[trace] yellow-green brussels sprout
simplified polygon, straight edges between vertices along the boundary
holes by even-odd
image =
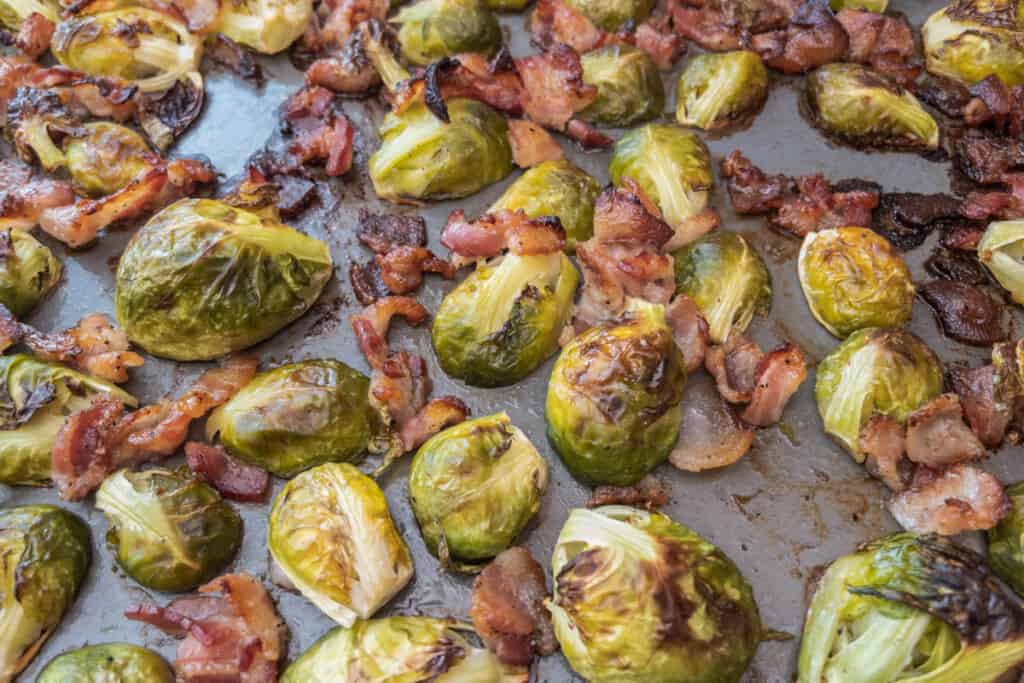
[[[486,0],[487,6],[492,10],[499,12],[520,12],[526,8],[531,0]]]
[[[824,423],[825,431],[847,449],[857,462],[863,462],[864,456],[859,444],[860,430],[874,413],[886,414],[903,424],[909,414],[943,391],[943,371],[940,361],[927,345],[910,332],[894,329],[866,328],[853,333],[835,349],[818,365],[815,392],[818,409]]]
[[[109,524],[107,542],[119,565],[130,577],[145,587],[166,592],[185,592],[193,589],[217,576],[235,556],[242,540],[242,521],[238,514],[218,493],[186,468],[174,470],[156,468],[138,472],[120,470],[107,478],[96,492],[96,507],[106,513]]]
[[[771,306],[772,292],[769,272],[763,260],[742,236],[732,232],[714,231],[673,253],[677,288],[678,293],[686,294],[694,300],[708,324],[710,340],[721,345],[732,332],[745,332],[755,314],[767,314]]]
[[[864,544],[855,553],[836,559],[821,578],[811,603],[804,627],[798,666],[798,683],[993,683],[1024,660],[1024,646],[1017,597],[991,579],[982,557],[941,537],[899,533]],[[992,628],[995,614],[1008,615],[998,628]]]
[[[546,398],[547,433],[552,444],[572,474],[587,483],[622,485],[632,485],[666,459],[677,439],[682,414],[681,403],[686,376],[685,364],[666,323],[662,306],[634,300],[624,319],[595,326],[576,337],[564,347],[553,369]]]
[[[368,680],[390,683],[499,683],[509,680],[502,675],[503,668],[495,656],[485,649],[473,646],[462,634],[465,629],[448,620],[416,616],[398,616],[357,622],[349,628],[338,627],[325,634],[286,669],[280,683],[336,683],[340,681]]]
[[[0,637],[0,680],[11,681],[27,666],[48,637],[57,627],[74,600],[84,579],[91,560],[90,534],[87,526],[79,517],[58,507],[49,505],[13,506],[0,511]]]
[[[444,57],[465,52],[492,53],[501,45],[502,37],[497,19],[483,0],[419,0],[401,9],[390,21],[401,25],[397,36],[402,55],[411,63],[422,66],[430,64]]]
[[[939,144],[939,128],[934,118],[924,110],[914,95],[886,76],[862,65],[846,63],[833,63],[817,68],[807,78],[806,96],[814,124],[829,136],[850,144],[859,146],[904,149],[937,149]]]
[[[0,355],[0,482],[13,485],[41,485],[51,478],[51,454],[57,435],[67,416],[90,406],[93,396],[102,392],[132,408],[137,405],[136,399],[116,386],[103,380],[79,373],[60,364],[41,361],[27,354]]]
[[[167,662],[158,654],[146,648],[126,643],[110,643],[80,648],[61,654],[49,662],[37,679],[35,683],[175,683],[174,674]]]
[[[32,14],[36,12],[56,24],[59,20],[59,16],[61,8],[60,3],[55,0],[0,0],[0,25],[16,31],[20,28],[22,22]]]
[[[656,4],[656,0],[565,0],[568,5],[578,11],[599,27],[610,32],[614,32],[628,24],[639,25],[648,17]]]
[[[623,127],[658,117],[663,112],[665,96],[664,88],[658,68],[646,52],[631,46],[615,44],[585,53],[581,58],[584,83],[597,87],[598,97],[579,114],[584,120],[617,127]]]
[[[934,13],[922,27],[921,32],[927,70],[931,73],[970,83],[975,83],[991,75],[996,75],[1009,86],[1024,85],[1024,26],[1019,17],[1007,17],[975,8],[971,2],[960,2],[958,7],[948,7]]]
[[[198,70],[202,49],[202,40],[189,32],[186,26],[168,14],[138,6],[125,6],[117,9],[72,17],[59,23],[51,41],[51,50],[59,62],[65,66],[96,76],[110,77],[132,81],[144,92],[156,92],[168,89],[177,81]]]
[[[0,303],[8,308],[14,316],[20,318],[29,314],[59,282],[62,274],[62,265],[49,248],[41,243],[24,230],[8,230],[0,232]]]
[[[221,4],[221,8],[217,30],[233,40],[264,54],[276,54],[284,50],[300,37],[313,16],[313,0],[232,0]]]
[[[865,10],[877,13],[884,13],[887,7],[888,0],[830,0],[830,6],[836,13],[843,9],[860,10]]]
[[[915,290],[908,267],[887,239],[867,228],[857,227],[843,227],[808,233],[805,237],[799,254],[798,267],[799,279],[812,314],[833,335],[843,338],[860,329],[868,327],[901,327],[910,319]]]
[[[288,226],[216,200],[186,198],[157,213],[133,237],[118,261],[115,295],[117,318],[131,340],[152,354],[176,360],[206,360],[243,349],[268,338],[306,312],[320,294],[334,270],[328,245]]]
[[[710,189],[713,183],[710,155],[704,142],[693,132],[671,124],[648,124],[628,132],[616,143],[609,167],[610,180],[618,188],[626,177],[632,179],[656,205],[669,225],[675,227],[706,208]]]
[[[328,616],[343,626],[351,626],[359,618],[369,618],[405,586],[412,577],[413,565],[409,551],[393,523],[383,493],[375,481],[348,463],[327,463],[303,472],[287,483],[275,499],[269,516],[268,543],[273,561],[293,585]]]
[[[421,446],[414,459],[409,476],[409,495],[413,510],[428,548],[445,563],[462,568],[476,569],[512,545],[530,519],[537,513],[548,478],[547,463],[522,431],[513,425],[506,414],[500,413],[463,422],[438,433]]]
[[[1019,593],[1024,592],[1024,481],[1006,487],[1005,492],[1012,506],[1009,512],[998,525],[988,531],[988,559],[996,573]]]
[[[81,131],[67,137],[63,145],[64,153],[64,164],[70,174],[74,187],[79,193],[94,197],[109,195],[125,187],[152,163],[154,156],[143,137],[131,129],[118,124],[107,122],[93,122],[82,125]]]
[[[543,162],[530,168],[517,179],[490,208],[489,213],[504,209],[512,211],[522,210],[530,218],[553,216],[559,219],[566,234],[566,251],[575,251],[576,244],[588,240],[593,234],[594,207],[601,188],[597,180],[567,160],[563,159]]]
[[[394,201],[438,200],[465,197],[507,176],[513,169],[511,148],[508,139],[508,127],[505,118],[486,104],[474,100],[456,98],[446,101],[450,122],[440,121],[422,102],[416,102],[400,113],[391,112],[385,118],[380,130],[381,146],[370,158],[369,171],[375,190],[380,197]]]
[[[514,384],[528,375],[558,350],[560,334],[571,319],[578,274],[570,259],[560,252],[546,254],[518,255],[510,253],[477,265],[475,271],[443,298],[434,320],[432,338],[441,366],[448,375],[461,379],[471,385],[490,387]]]
[[[758,54],[747,49],[721,53],[704,53],[693,58],[679,77],[677,88],[676,119],[680,124],[698,127],[704,130],[714,130],[724,128],[748,118],[759,110],[767,98],[769,85],[767,69]]]
[[[622,506],[608,506],[591,510],[574,508],[561,532],[553,554],[554,595],[548,604],[556,636],[572,668],[591,683],[738,683],[762,638],[760,618],[751,588],[733,562],[710,542],[663,514]]]
[[[1009,291],[1014,301],[1019,304],[1024,304],[1024,221],[1019,220],[993,222],[989,225],[978,245],[978,257],[1001,285]]]

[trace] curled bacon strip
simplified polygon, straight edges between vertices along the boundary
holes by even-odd
[[[564,158],[564,152],[556,140],[546,131],[541,127],[525,119],[513,119],[509,122],[509,138],[512,149],[514,162],[521,168],[528,168],[546,161],[558,160]]]
[[[802,351],[794,345],[787,343],[768,353],[759,363],[755,372],[754,387],[750,402],[739,417],[748,424],[763,427],[776,423],[780,420],[785,407],[807,377],[807,363]]]
[[[564,44],[555,44],[546,52],[514,60],[523,84],[521,99],[524,112],[528,118],[548,128],[564,131],[572,118],[597,98],[597,87],[584,83],[582,64],[576,51]]]
[[[290,140],[287,150],[295,170],[309,163],[323,163],[328,176],[339,176],[345,174],[351,167],[353,155],[354,128],[342,111],[335,95],[326,89],[316,86],[307,86],[291,96],[284,106],[283,119],[287,123]]]
[[[889,504],[890,512],[904,528],[917,533],[935,533],[943,535],[953,535],[967,531],[990,529],[998,523],[1010,509],[1010,503],[1000,482],[991,474],[970,465],[959,464],[940,472],[918,467],[911,487],[897,495]]]
[[[185,446],[186,460],[188,467],[219,491],[225,498],[245,502],[258,502],[264,500],[269,489],[270,481],[267,471],[249,464],[243,463],[227,454],[222,446],[214,446],[196,442],[188,442]]]
[[[41,214],[48,209],[68,205],[76,200],[71,188],[67,183],[47,178],[35,172],[32,168],[17,161],[2,159],[0,163],[0,229],[6,230],[11,228],[29,230],[37,225]]]
[[[458,267],[479,258],[491,258],[499,255],[506,250],[517,255],[531,255],[552,253],[561,251],[565,242],[565,233],[558,218],[551,217],[529,218],[524,211],[501,210],[485,214],[474,221],[467,221],[463,210],[455,210],[449,215],[448,222],[442,232],[441,243],[459,257],[455,262]]]

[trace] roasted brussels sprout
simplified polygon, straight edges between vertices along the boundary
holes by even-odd
[[[911,333],[902,330],[866,328],[853,333],[818,365],[815,392],[818,409],[824,423],[825,431],[847,449],[857,462],[863,462],[864,456],[859,443],[860,430],[874,413],[886,414],[903,424],[909,414],[943,391],[943,370],[939,360],[927,345]]]
[[[374,481],[349,464],[327,463],[303,472],[287,483],[275,499],[269,516],[268,543],[273,561],[293,585],[328,616],[343,626],[351,626],[359,618],[369,618],[407,584],[414,571],[409,551],[393,523],[383,493]]]
[[[555,589],[549,605],[556,636],[571,667],[591,683],[634,681],[648,683],[735,683],[740,680],[762,637],[760,618],[751,588],[732,561],[707,540],[663,514],[622,506],[607,506],[591,510],[573,509],[559,536],[552,559]]]
[[[22,22],[32,14],[37,13],[45,17],[50,21],[56,24],[59,20],[61,5],[55,0],[0,0],[0,25],[16,31],[20,27]]]
[[[1001,285],[1009,291],[1013,300],[1019,304],[1024,304],[1024,220],[1011,220],[990,223],[978,245],[978,257]]]
[[[264,54],[276,54],[284,50],[300,37],[313,16],[313,0],[232,0],[221,5],[217,30],[233,40]]]
[[[987,531],[988,543],[988,560],[996,573],[1019,593],[1024,592],[1024,481],[1006,487],[1005,492],[1012,506],[1009,512],[997,526]]]
[[[235,511],[218,493],[186,468],[174,470],[156,468],[138,472],[120,470],[107,478],[96,492],[96,507],[106,513],[109,524],[107,541],[120,567],[133,579],[145,587],[166,592],[185,592],[193,589],[217,576],[235,556],[242,540],[242,520]]]
[[[713,232],[674,252],[677,292],[688,295],[696,302],[708,324],[710,340],[721,345],[732,332],[745,332],[755,314],[766,314],[771,307],[772,292],[769,272],[762,259],[743,237],[738,234],[719,230]]]
[[[576,337],[564,347],[553,369],[546,398],[547,433],[552,444],[572,474],[586,483],[632,485],[666,459],[677,439],[681,417],[681,403],[686,374],[685,364],[668,328],[662,306],[635,300],[623,320],[599,324]]]
[[[80,131],[66,137],[63,144],[64,164],[70,174],[75,190],[82,194],[97,197],[111,194],[125,187],[151,164],[154,156],[142,136],[125,126],[107,122],[91,122],[83,125]]]
[[[92,395],[102,392],[128,406],[138,405],[136,399],[113,384],[72,370],[60,364],[41,361],[27,354],[0,355],[0,461],[0,482],[12,485],[40,485],[49,480],[51,471],[51,454],[57,434],[64,422],[66,416],[90,406]]]
[[[934,118],[924,110],[914,95],[886,76],[862,65],[846,63],[833,63],[817,68],[807,78],[806,97],[813,123],[829,136],[853,145],[874,148],[916,149],[935,150],[939,144],[939,128]]]
[[[375,189],[380,197],[394,201],[410,201],[448,199],[468,196],[508,175],[513,168],[512,155],[507,133],[508,127],[505,119],[488,105],[474,100],[455,98],[446,102],[450,120],[448,124],[440,120],[421,102],[414,103],[400,113],[391,112],[385,118],[380,130],[382,145],[369,159],[369,173]]]
[[[419,0],[401,9],[390,21],[401,25],[397,35],[402,55],[411,63],[422,66],[430,64],[444,57],[465,52],[493,53],[500,45],[503,38],[497,19],[483,0]]]
[[[146,648],[126,643],[110,643],[85,647],[63,653],[49,662],[37,679],[35,683],[174,683],[176,677],[167,662],[158,654]]]
[[[115,302],[118,319],[131,340],[152,354],[178,360],[204,360],[241,350],[269,337],[302,315],[316,300],[334,270],[328,245],[287,226],[216,200],[186,198],[157,213],[134,236],[119,259],[116,279]]]
[[[865,10],[877,13],[884,13],[887,7],[888,0],[830,0],[830,6],[836,12],[844,9]]]
[[[677,88],[676,119],[680,124],[694,126],[704,130],[717,130],[747,119],[759,110],[767,98],[769,85],[767,69],[757,53],[747,50],[738,50],[721,53],[704,53],[693,58],[679,77]]]
[[[50,249],[31,236],[28,232],[20,230],[8,230],[0,232],[0,303],[8,308],[14,316],[20,318],[30,313],[60,281],[62,273],[62,265]]]
[[[581,58],[584,82],[597,88],[597,98],[580,113],[581,119],[611,126],[623,127],[658,117],[663,112],[665,96],[664,88],[658,68],[646,52],[631,46],[615,44],[585,53]]]
[[[901,327],[910,319],[915,291],[908,267],[887,239],[866,227],[844,227],[808,233],[805,237],[799,254],[798,267],[799,279],[812,314],[833,335],[844,338],[863,327]]]
[[[520,12],[526,8],[529,4],[530,0],[486,0],[486,4],[491,10],[499,12]]]
[[[443,298],[434,320],[432,336],[439,361],[445,372],[474,386],[494,387],[514,384],[528,375],[559,349],[559,336],[571,318],[578,277],[576,269],[567,256],[560,252],[542,254],[520,255],[509,253],[477,266],[474,272]]]
[[[614,32],[627,25],[639,25],[648,17],[656,4],[656,0],[565,0],[568,5],[585,16],[600,28],[610,32]]]
[[[963,683],[992,683],[1024,660],[1024,637],[1012,616],[993,629],[994,614],[1019,615],[1019,600],[990,579],[983,558],[940,537],[899,533],[864,544],[855,553],[836,559],[821,578],[810,606],[804,627],[798,666],[798,683]]]
[[[413,510],[429,550],[446,564],[465,569],[477,568],[513,544],[525,526],[538,510],[548,479],[547,463],[523,432],[513,425],[506,414],[500,413],[463,422],[436,434],[420,447],[414,459],[409,476],[409,495]]]
[[[991,75],[996,75],[1009,86],[1024,85],[1024,25],[1018,16],[1016,25],[1007,25],[1003,17],[987,16],[984,11],[970,11],[971,2],[959,2],[958,6],[968,10],[963,12],[948,7],[933,14],[920,29],[927,70],[933,74],[971,83],[977,82]]]
[[[91,558],[90,534],[87,526],[79,517],[63,509],[49,505],[13,506],[0,511],[0,599],[0,680],[11,681],[27,666],[44,642],[55,629],[74,600],[85,577]]]

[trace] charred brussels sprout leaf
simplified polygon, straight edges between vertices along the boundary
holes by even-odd
[[[555,590],[549,605],[556,636],[569,663],[576,672],[593,683],[641,682],[646,683],[734,683],[740,680],[762,637],[759,613],[750,586],[734,564],[713,544],[665,515],[624,506],[608,506],[591,510],[573,509],[556,543],[552,561]]]
[[[833,335],[844,338],[863,327],[901,327],[910,319],[915,292],[910,273],[904,261],[888,241],[870,229],[858,227],[845,227],[808,233],[802,245],[798,262],[799,279],[812,314]]]
[[[411,63],[422,66],[430,64],[444,57],[466,52],[492,53],[500,46],[502,38],[498,21],[483,0],[420,0],[401,9],[392,21],[400,25],[398,39],[402,55]]]
[[[596,86],[598,93],[597,98],[581,112],[580,117],[585,120],[612,126],[623,127],[655,118],[660,115],[664,107],[665,93],[658,67],[645,51],[626,45],[611,45],[587,53],[582,56],[583,77],[586,84]]]
[[[614,32],[628,24],[639,25],[648,17],[656,4],[655,0],[566,0],[567,4],[585,16],[592,22],[605,31]]]
[[[199,479],[187,468],[172,470],[156,468],[140,472],[121,470],[108,477],[96,493],[96,507],[106,513],[110,527],[107,536],[107,541],[120,567],[136,581],[145,587],[168,592],[186,592],[217,576],[235,556],[242,539],[242,520],[233,508],[212,488]]]
[[[152,354],[177,360],[205,360],[243,349],[271,336],[303,314],[313,304],[332,274],[333,264],[327,245],[292,228],[216,200],[192,199],[179,201],[155,215],[132,239],[119,260],[116,281],[115,302],[118,320],[132,340]]]
[[[877,148],[916,149],[935,150],[939,144],[939,129],[937,123],[912,94],[887,77],[864,66],[854,64],[836,63],[819,67],[807,77],[807,100],[814,123],[828,135],[852,145]]]
[[[767,97],[769,85],[767,69],[761,59],[755,52],[744,50],[721,53],[704,53],[693,58],[679,77],[677,91],[676,118],[680,124],[693,126],[706,130],[714,130],[727,127],[750,117],[760,109]]]
[[[845,447],[859,463],[865,459],[859,445],[860,430],[874,413],[885,414],[903,423],[909,414],[942,392],[943,374],[941,363],[932,351],[913,334],[902,330],[866,328],[853,333],[818,365],[815,392],[818,409],[824,423],[825,431]]]
[[[573,475],[588,483],[632,485],[666,459],[677,439],[681,417],[681,402],[686,375],[685,365],[665,321],[663,307],[635,301],[632,309],[622,321],[600,324],[579,335],[564,347],[553,369],[546,400],[547,431],[551,443]]]
[[[76,515],[51,505],[14,506],[0,511],[0,655],[0,680],[10,681],[27,666],[49,635],[54,631],[73,602],[85,577],[91,558],[90,533],[84,522]]]
[[[1024,221],[1014,220],[994,222],[989,225],[978,245],[978,257],[1000,284],[1008,290],[1016,303],[1024,305]]]
[[[1024,482],[1019,482],[1005,489],[1012,506],[1010,511],[997,526],[987,532],[988,540],[988,559],[996,573],[1019,593],[1024,592]]]
[[[64,164],[71,176],[74,187],[79,193],[94,197],[109,195],[125,187],[151,164],[151,160],[155,158],[142,136],[125,126],[107,122],[93,122],[83,125],[80,134],[71,135],[64,141]]]
[[[136,399],[113,384],[75,371],[56,363],[44,362],[25,354],[0,356],[0,482],[13,485],[40,485],[49,480],[51,471],[51,454],[57,434],[68,415],[88,407],[94,394],[102,392],[130,407],[137,405]]]
[[[276,54],[284,50],[300,37],[313,16],[313,4],[311,0],[233,0],[222,3],[217,29],[226,36],[263,54]]]
[[[385,118],[380,130],[382,145],[370,158],[369,171],[377,195],[393,201],[411,201],[448,199],[468,196],[508,175],[512,169],[512,157],[506,120],[488,105],[469,99],[455,98],[447,102],[450,123],[441,122],[422,102],[416,102],[400,113],[391,112]]]
[[[733,331],[744,332],[755,314],[766,314],[771,307],[772,292],[769,272],[762,259],[743,237],[733,232],[714,231],[674,253],[677,292],[688,295],[696,302],[708,324],[710,339],[717,344],[722,344]]]
[[[39,14],[56,24],[60,18],[61,4],[56,0],[0,0],[0,25],[16,31],[20,28],[22,22],[35,12]]]
[[[374,481],[349,464],[328,463],[299,474],[286,485],[275,499],[269,518],[268,545],[273,560],[296,588],[328,616],[343,626],[351,626],[358,618],[367,619],[408,583],[413,573],[412,557],[392,521],[383,492]]]
[[[174,683],[175,677],[170,667],[160,655],[146,648],[126,643],[111,643],[84,647],[66,652],[51,660],[43,670],[35,683]]]
[[[984,13],[967,13],[959,15],[946,8],[935,13],[922,25],[921,34],[927,69],[930,73],[955,79],[969,83],[974,83],[995,74],[1009,86],[1024,85],[1024,34],[1021,30],[1024,26],[1008,26],[1003,22],[987,22]]]
[[[413,510],[429,550],[443,561],[460,568],[479,569],[481,565],[512,545],[530,519],[537,513],[548,478],[547,463],[522,431],[511,424],[507,415],[503,413],[466,421],[437,434],[420,447],[412,464],[409,479],[409,494]]]
[[[0,233],[0,303],[5,306],[18,318],[28,315],[60,281],[62,270],[62,265],[49,248],[38,241],[27,232],[20,230],[10,230]]]

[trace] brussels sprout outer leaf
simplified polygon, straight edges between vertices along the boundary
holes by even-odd
[[[648,17],[654,8],[657,0],[565,0],[568,5],[581,13],[600,28],[610,32],[615,32],[628,23],[639,25]]]
[[[412,63],[421,66],[426,66],[444,57],[466,52],[492,53],[500,46],[502,39],[500,26],[484,0],[419,0],[413,4],[403,7],[391,21],[401,25],[397,36],[403,56]]]
[[[222,4],[217,30],[229,38],[264,54],[276,54],[284,50],[300,37],[313,16],[313,0],[233,0]]]
[[[704,53],[693,58],[679,77],[677,89],[676,120],[681,124],[695,126],[704,130],[715,130],[743,120],[758,110],[767,98],[769,84],[768,73],[763,61],[756,53],[745,49],[722,53]]]
[[[989,225],[978,245],[978,257],[1000,284],[1008,290],[1016,303],[1024,305],[1024,221],[1013,220],[993,222]]]
[[[0,258],[0,303],[7,307],[16,317],[21,318],[29,314],[39,303],[59,282],[62,274],[62,265],[50,249],[31,236],[28,232],[20,230],[10,230],[6,234],[0,233],[0,244],[9,240],[9,246]]]
[[[997,526],[987,532],[988,542],[988,559],[993,569],[1001,578],[1009,583],[1019,593],[1024,593],[1024,482],[1019,482],[1004,489],[1012,504],[1011,510]]]
[[[172,669],[160,655],[146,648],[126,643],[110,643],[80,648],[63,653],[49,662],[40,674],[36,683],[174,683],[175,678]]]
[[[987,25],[969,18],[959,19],[950,16],[948,7],[933,14],[921,28],[922,41],[927,69],[930,73],[969,83],[976,83],[991,75],[996,75],[1008,86],[1024,85],[1024,34],[1019,25],[1017,31],[1006,27]],[[975,15],[973,19],[983,19],[983,15]]]
[[[664,108],[665,95],[663,82],[657,66],[645,51],[626,45],[610,45],[584,54],[581,58],[584,82],[597,88],[597,98],[580,113],[580,117],[584,120],[617,127],[623,127],[658,117]]]

